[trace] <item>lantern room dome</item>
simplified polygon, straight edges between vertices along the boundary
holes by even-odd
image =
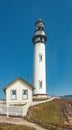
[[[39,19],[35,24],[36,28],[32,39],[33,43],[38,43],[39,42],[46,43],[47,39],[46,34],[44,30],[44,26],[45,24],[42,19]]]

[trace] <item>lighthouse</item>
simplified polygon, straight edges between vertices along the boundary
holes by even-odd
[[[34,90],[33,95],[36,96],[43,96],[41,97],[46,96],[46,54],[45,50],[47,39],[46,34],[44,29],[45,23],[44,24],[43,20],[39,19],[35,24],[35,29],[34,34],[32,40],[34,48],[34,52],[33,63],[33,85],[35,89]]]

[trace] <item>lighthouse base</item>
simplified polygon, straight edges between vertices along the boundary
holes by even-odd
[[[33,96],[33,100],[46,100],[48,98],[47,94],[34,94]]]

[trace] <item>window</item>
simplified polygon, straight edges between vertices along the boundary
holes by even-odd
[[[43,37],[40,37],[41,42],[43,39]]]
[[[39,61],[42,61],[42,54],[39,54]]]
[[[43,31],[43,27],[40,27],[39,30],[42,31]]]
[[[42,88],[42,81],[39,80],[39,88]]]
[[[11,90],[11,98],[12,100],[16,100],[16,96],[17,98],[16,94],[16,90]]]
[[[28,99],[28,90],[23,90],[22,97],[24,99]]]

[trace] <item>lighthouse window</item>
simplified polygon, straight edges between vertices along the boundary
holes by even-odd
[[[42,31],[43,29],[43,27],[40,27],[39,30]]]
[[[39,88],[42,88],[42,81],[39,80]]]
[[[39,54],[39,61],[42,61],[42,54]]]
[[[43,39],[41,36],[40,38],[41,42]]]

